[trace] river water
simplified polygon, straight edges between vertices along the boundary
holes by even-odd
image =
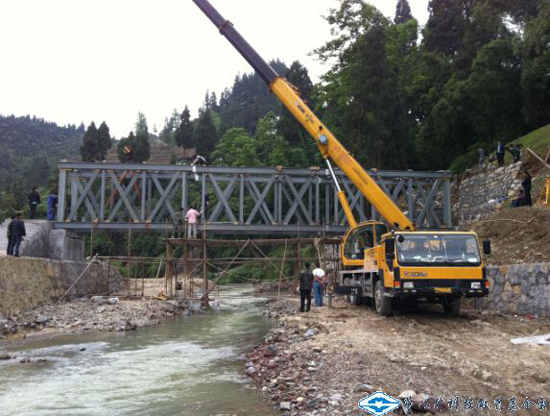
[[[258,392],[250,388],[244,375],[244,364],[239,359],[245,351],[261,340],[272,323],[259,315],[259,305],[248,300],[222,301],[219,311],[182,318],[157,326],[126,333],[101,333],[62,337],[18,346],[8,346],[0,349],[18,357],[17,362],[0,362],[0,415],[5,416],[150,416],[273,416],[278,414],[263,402]],[[19,364],[20,357],[31,357],[32,363]]]

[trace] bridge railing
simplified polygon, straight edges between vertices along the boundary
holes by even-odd
[[[152,230],[163,231],[174,223],[176,213],[182,206],[186,211],[191,205],[204,213],[206,230],[218,233],[243,234],[341,234],[347,229],[346,219],[337,197],[337,191],[326,169],[291,169],[224,167],[197,167],[168,165],[102,163],[60,162],[59,167],[58,211],[55,227],[84,232],[91,228],[103,230]],[[448,172],[378,171],[371,173],[384,190],[392,197],[415,223],[424,228],[451,227],[450,182],[452,175]],[[337,170],[337,175],[348,196],[351,208],[359,221],[378,219],[378,214],[343,174]]]

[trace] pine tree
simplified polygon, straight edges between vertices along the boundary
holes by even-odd
[[[214,124],[212,114],[210,110],[203,111],[199,117],[196,130],[193,135],[196,146],[197,154],[208,158],[211,152],[214,150],[218,140],[218,136],[216,128]]]
[[[143,162],[149,159],[150,155],[150,149],[149,134],[145,131],[139,131],[136,136],[136,144],[134,149],[133,156],[134,162],[139,163]]]
[[[136,138],[133,132],[130,132],[127,138],[123,138],[118,142],[117,149],[117,155],[120,162],[125,163],[133,163],[133,152],[136,145]]]
[[[396,12],[394,20],[395,24],[402,24],[407,22],[413,18],[408,0],[398,0],[396,8]]]
[[[142,133],[146,133],[148,138],[148,128],[147,121],[145,116],[142,112],[138,112],[138,119],[135,125],[135,132],[137,136],[140,132]]]
[[[83,161],[89,162],[93,162],[103,160],[101,150],[100,139],[99,134],[94,122],[92,122],[85,132],[83,139],[83,143],[80,149],[81,157]]]
[[[461,48],[463,43],[463,39],[472,15],[472,4],[473,0],[430,0],[428,7],[430,15],[426,28],[424,43],[428,51],[444,53],[449,56],[455,56]]]
[[[138,112],[138,119],[135,126],[135,143],[132,147],[132,162],[136,163],[140,163],[145,161],[149,159],[150,155],[150,148],[149,135],[147,121],[145,116],[142,112]]]
[[[186,106],[180,117],[180,124],[176,131],[175,135],[175,139],[177,146],[184,148],[191,148],[196,147],[193,138],[193,130],[190,118],[190,112],[187,106]]]
[[[112,145],[112,140],[110,134],[109,128],[105,122],[102,122],[98,130],[98,136],[99,136],[98,140],[100,151],[101,151],[100,156],[101,156],[100,160],[104,160],[106,156],[108,151]]]
[[[292,165],[298,167],[305,167],[309,163],[313,163],[318,154],[318,150],[314,142],[306,131],[289,111],[283,107],[277,128],[278,133],[282,136],[287,143],[297,146],[304,150],[309,157],[304,158],[300,156],[300,158],[291,160]],[[300,93],[301,98],[307,103],[310,108],[314,108],[315,104],[312,100],[313,84],[309,76],[308,70],[298,61],[294,61],[290,67],[285,76],[290,83],[297,88]]]

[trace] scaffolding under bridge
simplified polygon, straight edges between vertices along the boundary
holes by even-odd
[[[210,166],[196,167],[172,165],[68,162],[60,162],[59,169],[57,220],[53,226],[79,233],[92,230],[133,231],[165,231],[173,227],[178,209],[193,207],[204,213],[200,228],[211,234],[282,235],[339,235],[347,230],[347,222],[337,196],[337,191],[328,171],[320,168],[301,169],[273,168],[215,167]],[[403,210],[409,218],[421,228],[452,228],[450,186],[451,172],[381,171],[371,170],[370,173],[381,187]],[[348,197],[351,208],[359,222],[379,218],[378,213],[345,176],[340,170],[335,172]]]

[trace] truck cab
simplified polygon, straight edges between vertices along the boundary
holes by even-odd
[[[489,288],[479,242],[476,234],[472,232],[438,231],[399,231],[389,232],[385,223],[375,222],[365,222],[348,231],[341,246],[342,267],[335,292],[347,295],[349,300],[355,304],[360,304],[366,300],[373,300],[377,312],[383,315],[389,315],[397,303],[407,301],[437,303],[441,303],[446,313],[456,315],[460,313],[460,301],[462,297],[480,297],[488,294]]]

